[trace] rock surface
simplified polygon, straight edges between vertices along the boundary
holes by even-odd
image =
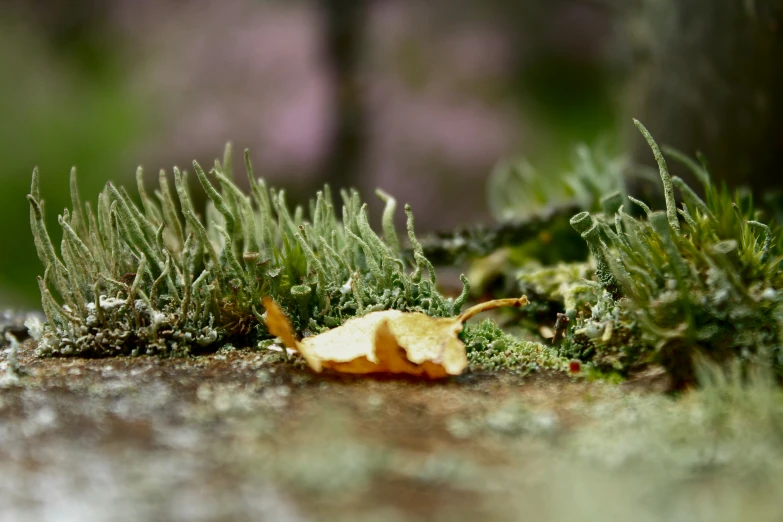
[[[114,521],[331,520],[572,520],[581,519],[670,520],[672,514],[694,513],[690,520],[709,520],[716,510],[725,510],[725,495],[692,482],[673,488],[676,482],[645,470],[596,468],[588,461],[574,459],[577,452],[569,434],[593,422],[595,407],[619,401],[629,393],[616,386],[545,375],[522,378],[508,375],[470,374],[438,383],[403,379],[368,379],[312,374],[302,363],[284,364],[275,352],[225,349],[213,355],[189,359],[164,359],[149,357],[101,359],[40,359],[33,356],[34,341],[27,339],[18,355],[24,375],[19,383],[0,391],[0,520]],[[764,488],[754,487],[765,514],[773,515],[780,502],[760,496]]]

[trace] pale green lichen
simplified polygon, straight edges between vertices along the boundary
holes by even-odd
[[[523,310],[520,326],[533,331],[554,325],[557,350],[565,357],[578,359],[602,373],[627,376],[652,364],[665,366],[676,387],[695,382],[693,359],[701,353],[722,364],[734,359],[771,365],[778,376],[783,377],[783,279],[780,268],[783,261],[778,223],[765,218],[742,189],[733,193],[712,183],[707,167],[678,152],[664,147],[666,155],[686,166],[704,186],[703,198],[679,177],[670,175],[662,151],[641,123],[634,122],[650,146],[659,168],[655,177],[637,168],[628,169],[663,185],[666,212],[656,212],[646,203],[628,195],[630,203],[624,204],[624,188],[604,186],[603,194],[582,190],[589,204],[569,221],[589,249],[590,265],[567,262],[562,244],[538,246],[550,255],[533,250],[526,244],[506,249],[502,262],[483,268],[481,287],[493,291],[485,281],[504,281],[501,291],[521,291],[531,297],[534,305]],[[541,188],[557,182],[527,176],[507,176],[510,194],[535,180],[540,194],[556,194]],[[615,179],[610,165],[603,174],[590,162],[582,162],[583,181]],[[542,200],[541,204],[557,204],[560,196]],[[646,217],[636,218],[634,212],[638,206]],[[519,285],[509,289],[508,281],[513,278]],[[679,209],[675,193],[680,195]]]
[[[783,374],[783,275],[780,270],[783,259],[779,244],[772,241],[778,234],[777,225],[759,222],[760,214],[741,191],[733,195],[712,183],[706,169],[689,160],[684,162],[704,184],[706,196],[703,200],[679,178],[670,178],[660,151],[651,136],[638,124],[658,160],[666,198],[667,212],[654,212],[645,204],[631,199],[645,209],[647,220],[637,219],[618,209],[612,216],[602,213],[588,218],[586,212],[575,217],[572,224],[587,242],[596,261],[598,279],[606,293],[591,305],[591,315],[578,316],[562,349],[564,354],[597,362],[600,366],[626,373],[635,367],[650,363],[663,364],[678,385],[694,381],[693,358],[700,353],[721,364],[737,358],[746,361],[760,361],[773,367],[779,376]],[[582,223],[588,221],[600,232],[586,238]],[[684,200],[677,210],[673,187],[679,188]]]
[[[503,332],[496,323],[488,319],[476,325],[467,326],[461,336],[465,341],[467,348],[468,360],[473,371],[490,371],[505,370],[524,374],[544,370],[567,371],[569,360],[558,354],[552,347],[540,343],[522,340]]]
[[[665,159],[659,147],[647,129],[638,120],[634,119],[634,124],[646,140],[652,151],[658,166],[664,190],[664,194],[666,205],[666,214],[669,224],[673,230],[678,231],[680,228],[678,219],[673,187],[672,180],[669,174]]]
[[[551,301],[561,303],[565,311],[577,309],[584,303],[595,298],[596,294],[595,288],[586,281],[592,274],[593,270],[587,262],[580,263],[561,263],[551,266],[525,266],[517,275],[517,280],[523,293],[529,297],[534,296]]]
[[[10,346],[6,349],[5,364],[5,371],[4,375],[0,376],[0,388],[18,385],[23,374],[19,364],[18,357],[19,343],[16,337],[12,334],[7,332],[5,335],[5,339]]]
[[[136,174],[142,205],[138,207],[124,189],[108,184],[98,198],[95,211],[78,196],[75,170],[71,174],[73,209],[57,217],[64,236],[58,256],[45,227],[38,172],[34,171],[29,201],[35,245],[46,270],[39,283],[47,321],[39,347],[40,354],[99,356],[146,353],[179,354],[216,349],[225,341],[251,345],[270,337],[263,323],[261,297],[272,296],[289,314],[297,330],[304,335],[339,325],[348,317],[383,309],[418,311],[435,316],[455,316],[467,297],[468,285],[457,299],[444,298],[437,290],[435,273],[415,237],[411,209],[407,207],[409,237],[415,253],[412,264],[402,258],[393,220],[396,201],[385,193],[378,194],[386,203],[383,220],[384,238],[376,234],[369,225],[366,206],[355,191],[341,191],[342,219],[338,219],[335,205],[328,186],[310,203],[308,220],[300,206],[291,213],[283,192],[268,188],[262,179],[255,179],[247,152],[244,159],[252,194],[246,195],[233,183],[229,149],[222,164],[217,160],[209,175],[194,161],[197,177],[208,198],[204,223],[195,212],[184,171],[174,168],[174,183],[179,209],[164,173],[159,176],[160,188],[152,198],[145,191],[141,169]]]

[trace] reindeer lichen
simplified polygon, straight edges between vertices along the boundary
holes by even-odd
[[[466,288],[457,299],[445,298],[436,290],[434,269],[423,253],[414,233],[412,214],[407,206],[409,239],[415,250],[412,263],[400,257],[400,243],[393,225],[394,197],[378,192],[385,205],[382,237],[369,226],[367,210],[356,191],[340,191],[341,218],[327,185],[309,205],[308,219],[300,206],[291,211],[282,192],[268,187],[262,179],[255,179],[247,150],[244,158],[251,195],[244,194],[233,181],[229,148],[222,163],[217,160],[208,175],[196,161],[193,165],[199,182],[208,197],[204,221],[196,212],[184,171],[174,168],[174,191],[164,171],[159,174],[159,188],[152,197],[145,190],[141,169],[136,173],[141,206],[137,206],[125,190],[108,183],[93,207],[79,198],[75,169],[71,174],[72,209],[57,216],[64,237],[57,253],[45,226],[38,171],[34,170],[30,196],[31,222],[36,248],[46,271],[38,280],[47,321],[38,350],[43,355],[106,356],[124,354],[186,354],[219,348],[224,342],[253,345],[270,337],[263,321],[262,297],[271,296],[285,309],[299,333],[305,335],[340,325],[347,318],[377,310],[392,309],[423,312],[433,316],[455,316],[468,296],[467,279],[462,278]]]

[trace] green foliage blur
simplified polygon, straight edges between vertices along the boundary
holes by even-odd
[[[0,84],[0,153],[3,162],[0,172],[0,221],[2,225],[0,255],[0,306],[38,307],[40,302],[36,280],[42,269],[34,249],[29,227],[29,205],[25,197],[29,190],[33,167],[38,165],[46,180],[41,192],[46,204],[46,222],[55,230],[57,216],[69,203],[68,176],[71,166],[79,165],[82,189],[85,194],[96,194],[108,178],[125,179],[133,172],[133,160],[124,153],[143,132],[149,119],[141,106],[126,94],[126,83],[121,70],[115,67],[117,50],[109,46],[78,46],[54,48],[31,28],[5,17],[0,18],[0,69],[8,75]],[[59,243],[59,235],[52,239]]]

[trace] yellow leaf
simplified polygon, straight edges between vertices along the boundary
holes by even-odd
[[[529,303],[524,296],[518,299],[502,299],[479,304],[452,318],[434,318],[422,313],[393,310],[374,312],[361,317],[351,319],[341,326],[318,335],[297,342],[290,322],[278,305],[270,298],[263,299],[266,312],[265,320],[270,333],[280,338],[286,346],[299,352],[314,371],[319,372],[326,368],[340,372],[357,374],[378,373],[408,374],[432,379],[461,374],[468,364],[465,345],[458,337],[464,322],[477,313],[504,306],[522,306]]]

